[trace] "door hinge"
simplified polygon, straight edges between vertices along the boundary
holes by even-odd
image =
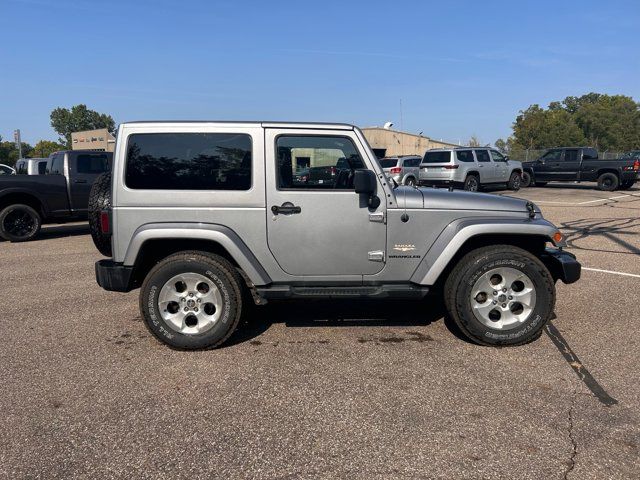
[[[385,255],[383,251],[369,251],[368,254],[368,260],[371,261],[380,262],[384,262]]]
[[[369,214],[369,220],[370,222],[383,223],[385,222],[385,217],[384,212],[374,212]]]

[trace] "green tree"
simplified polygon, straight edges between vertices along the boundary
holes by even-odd
[[[65,145],[63,145],[57,142],[46,140],[41,140],[35,144],[31,153],[31,157],[48,157],[52,153],[61,150],[65,149]]]
[[[15,145],[14,141],[2,141],[2,137],[0,137],[0,163],[5,164],[11,166],[15,165],[15,163],[19,156],[19,152]],[[21,142],[22,147],[22,151],[23,157],[27,158],[31,156],[32,147],[27,143]]]
[[[468,141],[468,146],[473,147],[480,147],[481,145],[481,143],[479,139],[476,135],[472,135],[470,139]]]
[[[52,128],[62,137],[58,141],[65,144],[66,148],[71,148],[71,133],[79,131],[106,128],[111,134],[115,133],[115,123],[113,119],[110,115],[97,112],[89,109],[83,104],[73,106],[69,109],[59,107],[53,110],[50,115]]]
[[[535,104],[519,113],[513,125],[513,135],[505,141],[500,139],[501,147],[506,148],[511,156],[526,149],[539,149],[559,146],[588,145],[603,150],[613,150],[622,151],[640,148],[640,105],[630,97],[622,95],[606,95],[593,92],[579,97],[570,96],[561,101],[551,102],[546,110]]]

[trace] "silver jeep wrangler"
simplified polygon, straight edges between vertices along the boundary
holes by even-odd
[[[525,200],[477,193],[397,186],[389,182],[360,129],[346,124],[197,122],[144,122],[120,124],[112,171],[93,184],[90,219],[92,235],[99,250],[110,258],[96,262],[97,283],[106,290],[126,292],[140,287],[140,308],[145,324],[156,337],[174,348],[189,349],[216,347],[232,334],[246,308],[272,299],[305,298],[424,298],[429,291],[442,296],[449,315],[465,335],[481,345],[519,345],[537,338],[554,311],[556,280],[572,283],[580,278],[580,266],[574,256],[562,250],[565,241],[556,227],[543,218],[539,208]],[[295,172],[308,169],[315,182],[299,181]]]

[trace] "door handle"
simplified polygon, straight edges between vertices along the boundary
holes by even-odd
[[[87,183],[87,180],[83,179],[76,179],[72,182],[75,183]]]
[[[301,213],[301,206],[295,206],[289,202],[285,202],[282,206],[273,205],[271,208],[272,213],[275,215],[282,214],[286,215],[291,214],[297,214]]]

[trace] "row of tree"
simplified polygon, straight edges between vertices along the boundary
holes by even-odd
[[[56,108],[50,113],[51,126],[60,137],[58,141],[40,140],[33,146],[22,141],[22,154],[24,158],[48,157],[52,153],[56,151],[71,148],[71,133],[79,131],[106,128],[111,133],[115,133],[115,122],[111,116],[88,109],[86,105],[80,104],[69,109],[63,108]],[[18,158],[19,153],[14,141],[3,141],[0,136],[0,163],[13,166]]]
[[[535,104],[520,112],[512,126],[513,134],[507,139],[498,139],[495,143],[496,147],[515,158],[522,152],[529,149],[540,149],[563,146],[591,146],[603,151],[627,151],[640,148],[640,105],[630,97],[622,95],[609,95],[593,93],[577,97],[567,97],[563,100],[550,103],[546,109]]]

